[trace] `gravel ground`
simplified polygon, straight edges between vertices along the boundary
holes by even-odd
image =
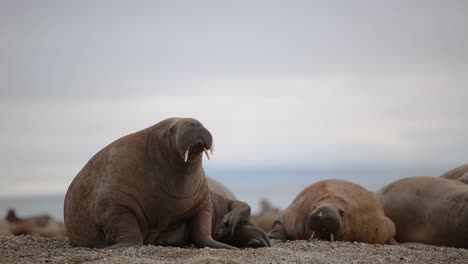
[[[38,237],[26,236],[10,237],[0,237],[0,263],[70,263],[74,264],[81,263],[453,263],[468,263],[468,249],[462,249],[430,246],[421,244],[404,244],[395,246],[385,245],[374,245],[361,243],[317,241],[310,242],[304,241],[293,241],[287,242],[273,241],[272,248],[232,250],[203,248],[205,249],[150,246],[144,246],[136,248],[126,248],[111,250],[102,250],[71,247],[66,239],[47,239]]]

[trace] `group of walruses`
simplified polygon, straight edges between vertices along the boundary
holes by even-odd
[[[147,128],[116,140],[94,155],[74,179],[66,193],[64,205],[64,218],[67,235],[71,245],[98,248],[114,248],[147,244],[177,246],[193,244],[198,247],[228,248],[243,247],[266,247],[271,245],[269,238],[285,240],[304,239],[322,239],[376,243],[419,242],[445,246],[468,247],[468,198],[468,186],[461,182],[468,177],[468,166],[458,168],[441,178],[431,177],[415,177],[398,180],[373,193],[356,184],[347,181],[334,179],[317,182],[305,188],[294,200],[288,208],[280,212],[268,234],[251,222],[249,205],[238,200],[230,190],[219,182],[206,177],[202,165],[203,152],[209,159],[212,148],[212,134],[198,121],[191,118],[169,118]]]
[[[50,216],[46,214],[36,215],[29,217],[24,218],[22,217],[18,217],[14,209],[9,209],[4,219],[0,221],[0,236],[21,235],[28,235],[39,236],[49,238],[61,237],[65,237],[65,227],[63,222]]]

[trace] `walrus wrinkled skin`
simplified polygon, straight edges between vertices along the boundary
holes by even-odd
[[[391,220],[386,217],[372,193],[358,185],[344,180],[333,179],[320,181],[307,187],[297,196],[289,207],[282,212],[280,217],[274,223],[272,230],[269,234],[270,238],[285,240],[306,240],[314,238],[347,241],[354,241],[379,244],[392,243],[395,232],[395,227]]]
[[[463,164],[465,165],[460,166],[449,171],[440,176],[443,178],[444,178],[461,181],[462,182],[466,184],[468,184],[468,164]]]
[[[72,245],[95,248],[113,248],[146,244],[180,246],[192,241],[196,247],[235,248],[226,244],[216,241],[212,237],[212,218],[213,206],[204,171],[202,167],[202,153],[212,148],[212,134],[198,121],[191,118],[169,118],[150,127],[116,140],[94,155],[73,180],[66,194],[64,206],[64,217],[67,235]]]
[[[455,181],[447,179],[435,177],[411,177],[396,181],[384,187],[374,194],[382,206],[386,215],[395,222],[396,230],[396,240],[399,242],[417,242],[434,245],[458,247],[468,248],[468,185]]]
[[[249,247],[257,248],[258,247],[268,247],[272,245],[266,233],[259,228],[253,225],[250,221],[250,214],[251,210],[249,205],[237,199],[233,193],[225,186],[221,183],[209,177],[207,179],[208,185],[211,191],[211,196],[213,204],[213,226],[212,233],[215,240],[234,246],[242,248]]]
[[[46,214],[42,215],[35,215],[30,217],[24,218],[19,218],[14,210],[10,209],[6,215],[5,220],[1,221],[0,226],[0,235],[25,235],[40,236],[48,238],[65,237],[65,230],[64,223]]]

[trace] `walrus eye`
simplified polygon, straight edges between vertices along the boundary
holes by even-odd
[[[169,129],[169,131],[171,135],[174,134],[175,130],[175,127],[173,126],[172,125]]]
[[[343,208],[342,210],[341,207],[338,211],[341,217],[342,216],[343,216],[345,212]]]

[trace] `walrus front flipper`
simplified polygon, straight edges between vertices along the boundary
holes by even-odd
[[[135,246],[139,246],[143,245],[143,237],[142,232],[138,223],[136,216],[127,208],[123,206],[111,206],[106,210],[102,216],[103,229],[107,245],[106,249],[110,249],[124,247]]]
[[[232,249],[236,249],[236,248],[226,244],[213,240],[211,233],[212,231],[212,214],[213,210],[211,201],[211,197],[209,201],[205,206],[193,216],[190,223],[191,231],[191,237],[193,242],[196,247],[200,248],[204,247],[219,248]]]
[[[250,222],[251,210],[250,206],[243,202],[237,200],[233,200],[229,202],[228,207],[229,212],[223,218],[221,223],[223,227],[221,232],[224,233],[226,232],[226,228],[232,236],[235,230],[239,223],[246,223]]]

